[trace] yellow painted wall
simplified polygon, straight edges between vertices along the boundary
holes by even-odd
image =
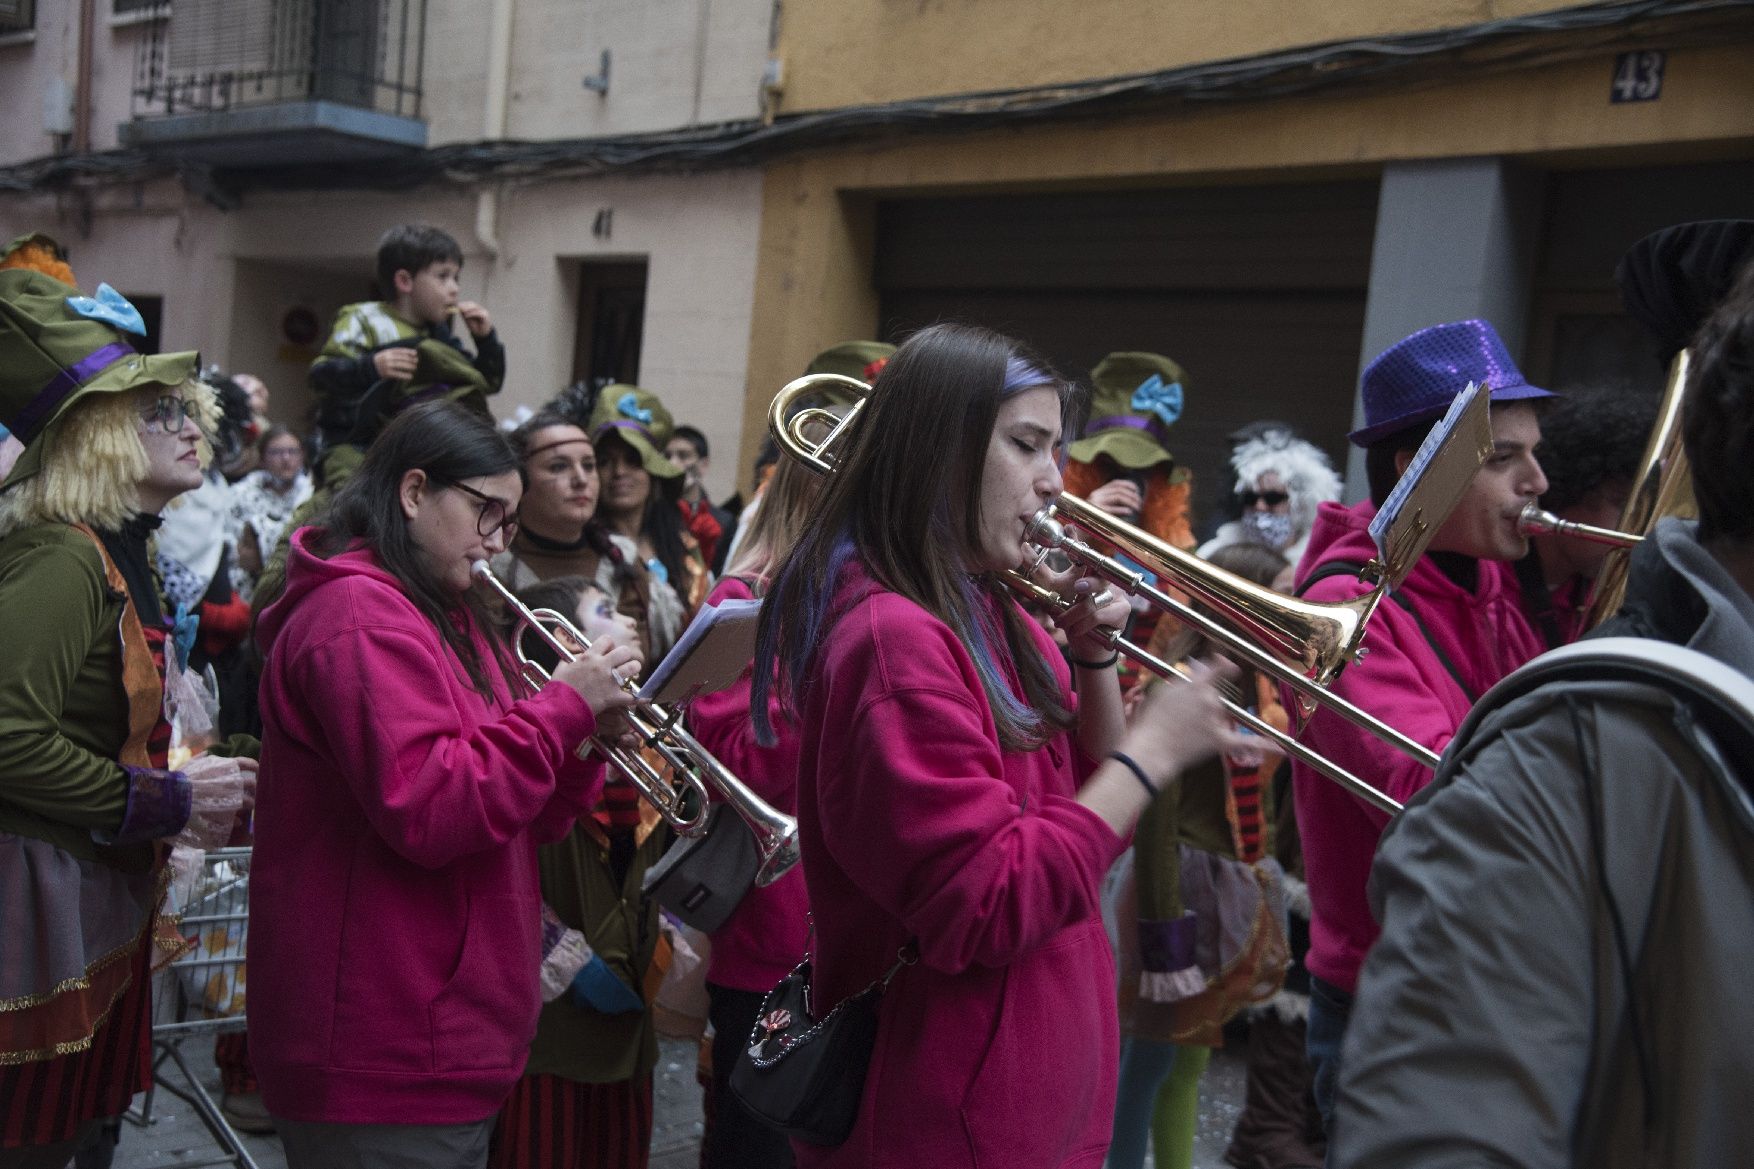
[[[1074,122],[908,140],[779,162],[767,171],[740,467],[751,463],[769,398],[820,350],[843,339],[870,336],[877,326],[877,295],[872,285],[872,208],[881,197],[956,195],[996,189],[1099,189],[1123,186],[1306,180],[1320,175],[1373,173],[1387,161],[1492,155],[1522,157],[1547,166],[1602,165],[1754,155],[1754,76],[1747,44],[1672,52],[1660,101],[1610,106],[1611,56],[1423,88],[1310,96],[1106,122]]]
[[[930,96],[1040,85],[1147,72],[1334,41],[1458,27],[1574,6],[1571,0],[1063,0],[829,0],[783,6],[778,50],[785,66],[784,113]]]

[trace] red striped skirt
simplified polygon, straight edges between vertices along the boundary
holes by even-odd
[[[86,1121],[121,1114],[150,1081],[151,1046],[150,961],[154,947],[150,935],[137,948],[129,984],[83,1050],[51,1059],[0,1067],[0,1149],[49,1144],[73,1138]]]
[[[551,1075],[527,1075],[520,1078],[498,1116],[488,1159],[489,1169],[647,1169],[653,1125],[653,1079],[650,1073],[632,1080],[602,1084],[582,1083]]]

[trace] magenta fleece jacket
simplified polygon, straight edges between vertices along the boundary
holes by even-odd
[[[707,979],[717,985],[742,991],[767,991],[802,959],[808,932],[808,899],[803,868],[800,864],[768,886],[751,888],[728,919],[713,934]],[[688,711],[688,726],[704,746],[757,795],[779,811],[795,815],[797,799],[798,736],[781,714],[778,695],[770,697],[770,716],[778,734],[776,745],[766,748],[755,742],[750,711],[753,671],[752,663],[731,687],[695,698]],[[721,579],[706,601],[712,606],[728,599],[752,599],[750,587],[735,577]]]
[[[495,701],[480,696],[432,626],[367,550],[348,551],[325,562],[308,553],[308,528],[294,536],[285,595],[264,612],[257,633],[268,659],[260,690],[264,723],[248,933],[250,1051],[266,1104],[276,1116],[307,1122],[457,1124],[493,1116],[523,1069],[539,1010],[540,914],[536,846],[561,837],[601,791],[603,766],[573,753],[596,726],[590,709],[568,686],[552,684],[533,697],[513,702],[476,632],[495,683]]]
[[[1118,1058],[1114,964],[1099,914],[1099,885],[1125,844],[1094,814],[1073,801],[1078,784],[1091,768],[1063,733],[1033,752],[1003,753],[971,656],[949,628],[911,602],[875,585],[855,563],[843,575],[835,622],[819,653],[801,712],[799,815],[804,864],[816,929],[815,998],[821,1012],[884,974],[907,939],[918,938],[921,960],[899,972],[881,1001],[879,1031],[858,1121],[848,1140],[836,1149],[794,1143],[800,1165],[913,1169],[984,1165],[1011,1168],[1100,1165],[1110,1138]],[[1047,636],[1036,629],[1038,645],[1071,697],[1065,665]]]
[[[1377,844],[1388,817],[1304,764],[1293,761],[1294,798],[1312,908],[1311,941],[1306,963],[1311,973],[1351,994],[1364,958],[1380,931],[1367,905],[1366,886]],[[1365,634],[1365,658],[1348,666],[1333,687],[1340,695],[1434,751],[1444,750],[1473,702],[1449,673],[1412,616],[1392,596],[1380,602]],[[1419,561],[1400,588],[1476,697],[1545,648],[1520,610],[1512,565],[1481,560],[1476,591],[1468,592],[1453,581],[1427,556]],[[1299,738],[1307,745],[1402,803],[1431,782],[1433,771],[1330,712],[1317,710]],[[1346,508],[1328,502],[1320,505],[1307,551],[1296,572],[1299,584],[1324,562],[1368,562],[1377,554],[1367,529],[1376,509],[1368,501]],[[1337,601],[1366,593],[1368,588],[1349,575],[1336,575],[1315,583],[1304,596],[1312,601]],[[1284,687],[1287,710],[1296,710],[1294,693]]]

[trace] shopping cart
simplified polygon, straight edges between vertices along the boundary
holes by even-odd
[[[206,852],[198,865],[172,879],[170,910],[180,914],[179,932],[193,947],[155,974],[153,992],[154,1083],[127,1119],[141,1126],[152,1124],[155,1093],[161,1087],[194,1107],[225,1156],[186,1165],[185,1169],[231,1164],[243,1169],[258,1168],[183,1052],[184,1042],[212,1043],[216,1036],[245,1030],[245,946],[250,848],[228,848]],[[180,1083],[166,1077],[167,1066],[173,1064],[180,1073]]]

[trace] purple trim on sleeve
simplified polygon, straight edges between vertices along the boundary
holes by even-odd
[[[100,843],[122,846],[138,844],[175,835],[188,822],[192,807],[192,791],[188,780],[181,772],[122,765],[130,780],[126,811],[119,829],[107,839],[98,838]]]
[[[110,365],[137,352],[128,343],[119,340],[97,349],[73,365],[62,369],[20,411],[9,429],[28,446],[63,401],[82,384]]]
[[[545,960],[560,942],[568,928],[547,903],[543,902],[541,906],[542,953]]]
[[[1143,971],[1150,973],[1170,973],[1194,966],[1197,931],[1197,917],[1190,913],[1171,921],[1149,921],[1141,919],[1138,924],[1140,954]]]

